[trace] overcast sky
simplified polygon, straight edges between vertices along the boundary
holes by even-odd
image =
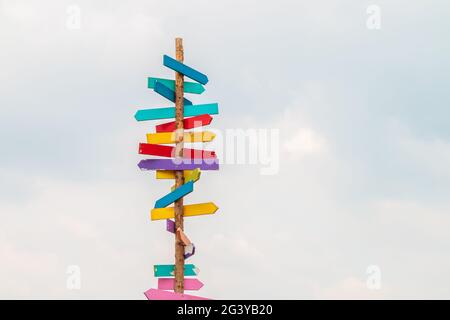
[[[154,179],[154,173],[138,171],[137,146],[154,127],[155,122],[137,123],[132,117],[138,108],[171,105],[146,87],[147,76],[173,77],[173,72],[162,66],[162,54],[174,55],[174,37],[184,37],[185,61],[208,75],[210,81],[203,96],[189,96],[196,103],[219,102],[220,113],[212,122],[213,129],[279,129],[279,171],[273,175],[261,175],[261,165],[223,165],[219,172],[204,172],[185,202],[192,203],[214,201],[220,208],[216,215],[186,218],[186,233],[196,245],[196,255],[188,260],[200,269],[199,279],[206,285],[196,294],[213,298],[315,299],[326,298],[450,298],[450,93],[449,1],[389,0],[297,1],[38,1],[4,0],[0,2],[0,145],[0,298],[110,298],[145,299],[143,292],[157,285],[152,265],[173,263],[173,237],[165,231],[165,221],[150,221],[149,212],[158,198],[167,193],[172,182]],[[67,289],[67,268],[73,264],[81,270],[81,289]],[[368,5],[377,5],[381,12],[380,29],[368,29]],[[376,270],[380,288],[371,288],[369,270]],[[80,11],[80,25],[71,20],[78,7]]]

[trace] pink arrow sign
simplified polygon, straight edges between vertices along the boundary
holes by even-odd
[[[148,300],[211,300],[208,298],[195,296],[177,293],[156,289],[150,289],[145,292],[144,293]]]
[[[186,278],[185,280],[184,278],[184,289],[187,290],[198,290],[202,288],[204,284],[200,281],[197,279],[190,278]],[[159,278],[158,281],[158,289],[163,290],[174,290],[175,283],[175,279],[173,278]]]

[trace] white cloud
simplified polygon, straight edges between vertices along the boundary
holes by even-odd
[[[340,300],[357,299],[386,299],[386,289],[375,290],[371,290],[367,288],[366,281],[355,277],[348,277],[343,279],[338,282],[333,286],[323,288],[321,287],[316,287],[314,290],[315,298],[320,299],[336,299]]]
[[[294,132],[291,137],[286,140],[283,144],[284,150],[293,155],[298,156],[302,156],[321,153],[326,150],[326,144],[324,138],[323,138],[311,129],[307,128],[301,128]]]

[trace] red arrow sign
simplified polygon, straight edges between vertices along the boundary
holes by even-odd
[[[187,278],[185,279],[184,280],[184,289],[187,290],[200,290],[204,285],[202,282],[197,279],[193,278]],[[174,278],[159,278],[158,281],[158,289],[163,290],[174,290],[175,280]]]
[[[139,154],[143,154],[150,155],[165,157],[175,157],[175,147],[171,146],[161,145],[155,144],[139,143]],[[215,152],[213,151],[199,150],[195,149],[183,148],[183,158],[194,159],[216,158]]]
[[[197,127],[205,126],[210,124],[213,118],[208,114],[203,114],[205,115],[196,116],[184,119],[183,121],[183,125],[184,129],[191,129]],[[164,132],[172,132],[176,130],[176,126],[175,121],[171,122],[165,123],[158,125],[156,125],[156,131],[157,133]]]

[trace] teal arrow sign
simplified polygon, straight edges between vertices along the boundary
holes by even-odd
[[[168,87],[163,84],[157,81],[153,90],[162,96],[175,103],[176,98],[175,96],[175,92]],[[183,97],[184,105],[192,105],[192,102],[189,100]]]
[[[174,275],[175,266],[173,265],[154,265],[154,276],[157,277],[173,277]],[[184,269],[184,275],[187,276],[194,276],[198,275],[199,271],[200,270],[194,266],[196,265],[190,264],[185,264]]]
[[[175,107],[165,107],[163,108],[158,108],[150,109],[138,110],[135,115],[135,119],[138,121],[142,121],[164,119],[169,119],[175,117]],[[184,106],[184,117],[196,116],[206,114],[218,114],[218,103],[211,103],[213,104],[189,105]]]
[[[180,198],[192,192],[193,190],[193,181],[184,184],[177,188],[176,189],[165,196],[156,201],[154,208],[163,208],[174,202]]]
[[[173,70],[183,74],[183,75],[192,79],[204,85],[208,82],[208,77],[204,74],[203,74],[196,70],[170,57],[164,54],[163,59],[163,65]]]
[[[163,84],[170,89],[174,91],[175,89],[175,81],[173,80],[161,78],[149,77],[148,80],[148,88],[154,89],[157,81]],[[187,93],[197,94],[201,94],[205,91],[204,86],[198,83],[185,81],[184,84],[184,92]]]

